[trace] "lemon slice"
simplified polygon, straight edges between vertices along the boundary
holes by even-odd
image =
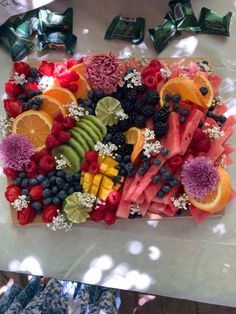
[[[86,221],[89,216],[89,212],[91,211],[91,208],[85,206],[80,203],[79,199],[81,198],[82,194],[81,192],[75,192],[70,195],[63,201],[62,208],[68,220],[74,223],[82,223]]]
[[[118,119],[116,115],[118,112],[122,110],[122,108],[120,102],[116,99],[112,97],[108,96],[107,96],[98,101],[95,112],[96,116],[104,125],[108,125],[111,126],[118,123]]]

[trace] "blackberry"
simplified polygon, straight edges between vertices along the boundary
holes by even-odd
[[[117,146],[122,145],[125,143],[126,139],[124,135],[120,132],[116,132],[118,133],[113,134],[111,141],[113,143]]]
[[[155,111],[154,107],[150,105],[147,105],[143,107],[142,114],[144,117],[149,118],[152,116],[153,116],[153,115]]]
[[[134,145],[132,144],[125,144],[123,148],[123,154],[126,155],[131,155],[132,154]]]
[[[124,132],[128,130],[131,126],[132,124],[130,119],[128,118],[129,119],[121,120],[119,121],[117,125],[118,129],[122,132]]]
[[[124,111],[124,112],[128,114],[134,110],[134,106],[133,103],[128,100],[124,100],[121,105],[122,105],[122,107]]]
[[[129,118],[132,124],[134,124],[137,117],[137,113],[136,112],[132,112],[129,114]]]
[[[114,134],[118,132],[119,132],[119,128],[118,125],[114,125],[110,126],[108,130],[110,132],[108,133]]]
[[[145,128],[146,124],[146,120],[144,116],[140,115],[137,115],[137,116],[134,122],[135,126],[139,128]]]
[[[168,107],[167,109],[164,105],[162,108],[155,110],[155,112],[153,118],[154,122],[159,122],[159,121],[163,122],[167,121],[167,120],[169,116],[169,112]]]
[[[138,113],[142,113],[143,109],[145,106],[145,101],[141,99],[139,99],[135,102],[134,106],[134,110]]]
[[[160,138],[164,136],[167,133],[169,125],[168,124],[168,123],[160,121],[156,122],[154,126],[154,130],[156,138]]]
[[[147,89],[145,85],[140,85],[136,87],[137,92],[140,94],[144,94],[145,93]]]
[[[135,89],[131,89],[127,91],[126,96],[129,101],[134,102],[138,99],[138,93]]]
[[[117,90],[113,95],[113,97],[121,101],[124,99],[124,89],[122,88],[118,88]]]
[[[160,98],[158,92],[154,90],[152,90],[148,91],[145,95],[145,101],[146,101],[148,105],[152,105],[153,106],[157,104],[159,102]]]

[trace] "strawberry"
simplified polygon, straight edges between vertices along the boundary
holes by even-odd
[[[93,151],[89,151],[85,153],[85,158],[89,163],[96,162],[97,162],[98,156],[97,152],[94,150]]]
[[[23,208],[22,210],[17,212],[17,216],[19,221],[21,225],[25,225],[29,223],[33,220],[35,216],[35,212],[31,206],[30,204],[27,208]]]
[[[5,83],[5,90],[7,94],[11,97],[15,98],[21,94],[22,93],[22,89],[20,85],[15,83],[13,80],[11,80]]]
[[[54,77],[61,77],[65,75],[66,73],[67,75],[67,67],[65,63],[63,62],[57,62],[55,65],[54,71],[53,74]]]
[[[92,220],[97,222],[103,220],[104,216],[104,211],[99,209],[94,209],[89,213],[91,220]]]
[[[56,217],[58,214],[59,206],[57,205],[51,204],[43,207],[42,215],[42,219],[46,222],[51,223],[53,221],[53,217]]]
[[[81,77],[74,71],[69,71],[68,74],[68,80],[71,82],[76,81]]]
[[[47,155],[50,155],[50,153],[48,149],[46,148],[44,148],[38,152],[37,152],[30,158],[33,158],[34,161],[38,161],[43,157]]]
[[[63,124],[64,128],[68,129],[74,127],[76,125],[76,121],[71,117],[64,117]]]
[[[23,109],[22,105],[22,101],[16,99],[10,98],[8,99],[4,99],[4,107],[6,112],[8,116],[15,118],[16,117],[21,113],[22,113]]]
[[[25,62],[15,62],[13,65],[13,67],[14,73],[18,73],[18,75],[24,74],[26,78],[27,77],[30,75],[30,66]]]
[[[64,143],[68,142],[71,136],[69,132],[67,131],[61,130],[63,131],[60,131],[57,135],[57,139],[61,142],[59,143]]]
[[[87,162],[83,162],[80,166],[80,170],[86,172],[88,172],[89,168],[89,163]]]
[[[57,136],[59,132],[63,130],[64,128],[63,124],[59,122],[55,121],[54,120],[51,130],[51,134],[55,136]]]
[[[29,194],[33,200],[37,201],[41,201],[43,198],[42,194],[43,190],[42,186],[41,185],[38,185],[31,187],[29,193]]]
[[[12,179],[12,180],[16,179],[17,175],[18,177],[19,171],[6,167],[4,169],[3,167],[3,172],[7,177]]]
[[[105,211],[104,220],[107,225],[109,225],[114,224],[116,220],[116,213],[112,210],[107,210]]]
[[[117,191],[111,191],[108,196],[107,200],[108,204],[114,205],[118,205],[121,199],[121,194]]]
[[[55,169],[55,159],[51,156],[50,155],[42,157],[39,163],[39,165],[43,170],[50,171],[54,169]]]
[[[30,93],[31,90],[37,91],[38,89],[38,85],[34,82],[29,82],[31,83],[27,83],[25,88],[24,91],[25,95],[29,97],[31,96],[32,98],[32,95]]]
[[[47,136],[46,143],[45,141],[46,146],[48,149],[52,149],[59,146],[60,144],[60,142],[54,135],[50,134]]]
[[[90,164],[88,170],[91,174],[97,174],[99,172],[100,168],[98,163],[97,162],[93,162],[91,163]]]
[[[44,60],[41,63],[40,68],[39,66],[39,70],[40,74],[48,76],[52,76],[54,71],[55,64],[52,62],[48,62]]]
[[[67,87],[72,93],[75,93],[78,89],[78,85],[74,83],[70,83]]]
[[[35,161],[31,160],[29,164],[26,164],[28,165],[24,167],[25,171],[28,173],[34,173],[37,169],[37,165]]]
[[[57,112],[54,117],[54,120],[61,123],[62,122],[64,121],[64,117],[62,113],[58,112]]]
[[[59,80],[61,87],[66,88],[69,86],[69,81],[66,79],[61,79]]]
[[[7,187],[7,188],[5,192],[5,198],[10,202],[14,202],[21,194],[21,189],[17,186],[13,184],[12,184],[8,186]]]

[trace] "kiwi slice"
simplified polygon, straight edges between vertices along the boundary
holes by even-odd
[[[91,138],[85,131],[78,127],[74,127],[71,129],[77,133],[85,140],[88,145],[90,150],[93,150],[94,148],[95,143],[94,142]]]
[[[90,150],[88,145],[82,136],[80,135],[72,128],[71,130],[70,128],[70,131],[72,138],[76,140],[82,147],[82,149],[86,152]]]
[[[63,159],[66,161],[67,167],[64,169],[63,170],[64,172],[70,175],[80,170],[80,159],[75,150],[70,147],[70,146],[66,144],[63,144],[58,147],[54,148],[52,151],[53,156],[59,158],[60,158],[61,155],[63,155]]]
[[[122,108],[120,102],[120,101],[113,97],[108,96],[99,100],[97,103],[95,111],[96,116],[104,125],[108,125],[111,126],[118,123],[118,119],[116,115],[118,112],[122,110]]]
[[[89,134],[94,140],[95,141],[98,137],[98,139],[100,142],[103,138],[102,132],[93,124],[89,121],[89,120],[85,121],[86,120],[78,122],[76,124],[77,127],[81,128]]]
[[[80,143],[78,143],[75,139],[71,137],[69,141],[68,140],[67,144],[74,149],[80,158],[81,162],[82,161],[84,157],[85,151]]]
[[[97,126],[102,133],[104,138],[107,133],[107,129],[103,123],[94,116],[92,115],[86,115],[80,118],[81,122],[82,121],[86,120],[84,121],[90,121]]]

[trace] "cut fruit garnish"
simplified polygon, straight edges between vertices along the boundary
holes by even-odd
[[[143,148],[144,142],[144,129],[140,129],[135,127],[132,127],[126,132],[124,134],[126,138],[126,143],[129,144],[133,144],[134,146],[131,156],[131,162],[135,162],[135,161],[141,152]]]
[[[74,91],[74,95],[78,100],[79,98],[86,99],[87,99],[87,95],[89,90],[90,92],[91,88],[85,76],[81,74],[80,73],[80,78],[76,81],[72,83],[75,83],[78,87],[78,89],[75,93]]]
[[[196,85],[194,81],[188,78],[182,77],[177,77],[169,80],[165,83],[160,91],[160,105],[163,106],[165,102],[165,96],[168,94],[173,95],[178,94],[181,98],[183,100],[187,100],[192,102],[202,107],[206,108],[209,106],[208,101],[201,93],[199,89],[199,86]]]
[[[217,212],[221,210],[226,206],[229,201],[231,193],[231,181],[230,177],[228,173],[224,168],[220,167],[218,169],[219,181],[217,190],[207,196],[201,201],[198,200],[189,196],[187,191],[185,188],[185,192],[188,196],[189,200],[193,206],[194,205],[197,208],[212,213]]]
[[[68,69],[71,71],[75,71],[77,74],[82,75],[86,77],[86,73],[85,66],[83,63],[79,63],[75,65]]]
[[[46,112],[53,120],[55,115],[55,114],[59,112],[63,114],[64,115],[66,115],[66,111],[64,106],[63,103],[58,100],[57,99],[46,94],[42,94],[42,95],[36,97],[39,98],[42,100],[40,107],[41,110]]]
[[[116,115],[118,112],[122,110],[122,108],[120,102],[116,99],[112,97],[108,96],[107,96],[98,101],[95,112],[96,116],[104,125],[108,125],[111,126],[118,123],[118,119]]]
[[[195,75],[193,80],[196,85],[200,91],[201,88],[205,88],[207,89],[207,93],[203,96],[205,100],[206,104],[206,107],[209,108],[212,104],[214,94],[212,86],[210,82],[201,72],[197,72]]]
[[[63,106],[73,104],[77,105],[77,100],[73,93],[68,90],[68,89],[60,87],[53,87],[45,92],[39,97],[44,97],[42,96],[47,95],[54,98],[60,102]]]
[[[39,111],[33,110],[29,110],[22,113],[15,118],[13,122],[12,128],[12,132],[18,135],[22,135],[26,136],[29,140],[37,149],[39,151],[45,147],[45,143],[46,139],[50,132],[52,125],[52,120],[50,116],[45,112],[40,110]]]
[[[82,194],[81,192],[75,192],[67,197],[63,202],[62,206],[62,210],[63,210],[68,220],[74,223],[81,223],[86,221],[89,216],[89,212],[92,210],[88,207],[84,206],[80,204],[80,201],[79,201]]]

